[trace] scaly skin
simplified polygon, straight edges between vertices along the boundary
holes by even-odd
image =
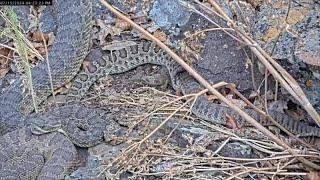
[[[62,134],[57,132],[40,135],[33,135],[27,125],[30,120],[24,116],[30,113],[33,109],[31,97],[24,89],[23,79],[17,79],[0,98],[0,135],[4,135],[0,139],[0,179],[63,179],[66,175],[70,173],[70,169],[74,164],[76,156],[76,150],[72,142]],[[55,89],[70,81],[77,73],[89,49],[91,37],[91,23],[92,9],[91,0],[71,0],[67,1],[57,0],[54,5],[58,23],[57,35],[49,55],[48,60],[50,65],[53,88]],[[52,93],[50,80],[46,62],[42,62],[31,71],[32,82],[38,105]],[[69,106],[64,108],[68,110]]]
[[[35,135],[31,133],[30,129],[26,128],[21,128],[6,134],[0,138],[0,180],[31,179],[41,179],[45,180],[50,179],[63,179],[65,175],[69,174],[71,169],[75,164],[76,155],[76,150],[71,141],[60,133],[53,133],[41,135]]]
[[[53,87],[55,89],[70,81],[77,73],[89,49],[91,37],[92,17],[92,9],[91,0],[86,0],[78,1],[74,0],[66,1],[59,0],[54,5],[57,12],[56,14],[58,23],[57,35],[48,57],[49,63],[50,65]],[[24,88],[23,80],[19,79],[11,85],[8,89],[0,98],[0,135],[13,130],[24,125],[24,115],[30,113],[33,109],[30,93],[29,95]],[[32,83],[37,100],[37,104],[41,103],[44,100],[52,93],[49,75],[49,73],[46,62],[42,61],[39,65],[32,69]]]
[[[121,127],[117,123],[110,119],[108,119],[108,114],[104,111],[98,108],[89,108],[84,106],[78,105],[70,105],[56,108],[48,112],[28,117],[27,124],[30,124],[31,131],[35,134],[42,134],[49,133],[55,131],[59,131],[66,135],[73,143],[80,147],[91,147],[101,143],[103,141],[106,134],[112,134]]]

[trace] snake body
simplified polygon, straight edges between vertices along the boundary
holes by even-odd
[[[43,114],[36,114],[26,117],[24,113],[29,114],[33,109],[30,96],[25,93],[23,80],[19,78],[0,98],[0,134],[6,134],[0,138],[0,179],[27,179],[36,177],[40,179],[61,179],[67,174],[70,167],[75,158],[75,150],[70,141],[80,146],[89,147],[100,143],[103,139],[106,127],[111,121],[106,122],[106,117],[103,112],[75,105],[61,107]],[[96,58],[87,64],[82,70],[78,72],[90,46],[92,9],[91,0],[78,0],[62,1],[58,0],[55,4],[58,26],[57,35],[48,59],[50,65],[53,90],[72,80],[73,85],[68,94],[67,101],[79,100],[95,81],[106,74],[116,74],[125,72],[143,64],[151,63],[167,67],[175,90],[180,90],[185,94],[196,92],[202,89],[199,83],[194,79],[177,63],[165,52],[153,43],[142,41],[134,45],[112,51],[105,57]],[[237,115],[227,107],[224,107],[210,102],[202,95],[196,102],[192,112],[202,118],[211,122],[222,124],[226,124],[225,114]],[[33,85],[38,104],[47,98],[52,92],[49,73],[46,62],[42,62],[36,67],[32,69],[32,75]],[[271,115],[291,131],[302,136],[311,136],[320,137],[320,132],[318,128],[291,121],[289,117],[283,114],[271,111]],[[67,139],[60,133],[55,132],[42,134],[44,130],[48,132],[58,127],[66,135]],[[264,123],[262,118],[253,111],[248,110],[249,114]],[[31,131],[40,133],[41,135],[32,134]]]
[[[75,104],[75,105],[66,106],[58,107],[48,112],[28,117],[26,121],[29,126],[31,130],[34,134],[44,134],[49,133],[55,131],[59,131],[66,135],[74,144],[80,147],[91,147],[96,145],[102,142],[106,134],[112,134],[121,127],[118,124],[112,120],[108,118],[108,114],[104,111],[98,108],[90,108],[80,105]]]
[[[76,150],[72,142],[62,134],[57,132],[40,135],[35,135],[31,133],[30,129],[26,128],[21,128],[6,134],[0,138],[0,179],[6,180],[27,179],[40,179],[44,180],[53,179],[63,179],[64,176],[70,172],[75,164],[76,156]]]
[[[4,135],[0,139],[0,179],[63,179],[64,176],[69,173],[69,169],[75,159],[76,151],[74,146],[71,141],[60,133],[51,133],[40,135],[32,135],[30,128],[26,127],[28,117],[24,116],[28,114],[33,110],[33,105],[31,100],[31,96],[25,88],[24,80],[21,78],[14,82],[0,98],[0,135]],[[48,70],[47,63],[44,61],[38,64],[31,72],[33,88],[38,104],[47,98],[52,92],[52,88],[55,89],[70,81],[77,73],[88,51],[90,45],[92,24],[92,9],[91,0],[72,0],[66,1],[58,0],[54,2],[55,15],[58,25],[57,34],[48,59],[51,71]],[[65,107],[67,111],[74,107]],[[49,73],[52,78],[52,86],[51,85]]]
[[[78,1],[74,0],[68,1],[62,1],[58,0],[54,5],[54,9],[56,9],[56,17],[58,25],[57,34],[48,59],[50,65],[53,90],[68,82],[76,75],[89,49],[91,37],[92,15],[92,9],[91,0],[84,0]],[[0,98],[0,134],[3,134],[12,130],[24,124],[24,115],[30,113],[33,109],[32,99],[30,94],[26,93],[27,91],[24,87],[24,83],[23,79],[20,79],[15,82],[9,88]],[[44,100],[50,95],[52,91],[47,63],[43,60],[39,65],[32,69],[32,83],[35,95],[37,98],[37,105]]]

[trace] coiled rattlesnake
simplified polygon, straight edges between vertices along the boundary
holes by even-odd
[[[45,179],[62,179],[68,172],[69,168],[75,159],[76,151],[72,143],[60,133],[52,133],[39,136],[32,135],[30,129],[25,126],[27,121],[22,112],[23,107],[27,113],[33,111],[30,95],[26,95],[23,85],[23,80],[19,79],[11,85],[7,91],[3,93],[0,99],[0,135],[6,134],[0,138],[0,165],[0,179],[28,179],[32,178]],[[71,80],[76,75],[89,48],[91,39],[92,9],[91,0],[74,0],[66,1],[56,0],[53,7],[56,11],[56,17],[58,24],[57,35],[48,58],[50,64],[53,87],[56,88]],[[51,88],[48,68],[45,62],[41,62],[38,66],[32,69],[32,78],[35,94],[39,103],[45,99],[51,94]]]

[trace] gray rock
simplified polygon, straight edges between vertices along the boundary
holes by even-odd
[[[288,4],[285,3],[281,6],[277,5],[277,0],[272,0],[274,1],[262,5],[258,14],[252,31],[255,38],[262,47],[272,54],[273,57],[277,59],[288,59],[290,63],[295,63],[303,61],[301,54],[306,54],[304,53],[313,54],[319,52],[320,46],[319,38],[320,34],[319,26],[320,24],[320,5],[314,2],[306,3],[299,3],[299,1],[290,1],[290,10],[289,14],[287,13],[288,9]]]
[[[223,32],[213,32],[208,35],[206,39],[205,45],[205,49],[203,53],[203,60],[199,61],[198,66],[203,70],[200,70],[201,74],[205,77],[212,83],[217,83],[221,81],[225,81],[229,83],[235,83],[240,91],[244,91],[246,90],[253,89],[252,77],[251,72],[251,68],[246,60],[247,58],[245,54],[243,49],[238,48],[239,44],[232,38],[228,35]],[[258,84],[262,78],[255,63],[254,64],[254,73],[256,84]],[[205,73],[209,71],[211,73]]]
[[[167,29],[174,28],[176,25],[181,26],[187,23],[190,17],[191,13],[183,6],[179,3],[179,0],[159,0],[155,1],[152,8],[150,12],[150,18],[160,27]]]

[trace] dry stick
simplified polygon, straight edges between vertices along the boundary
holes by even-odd
[[[57,106],[55,95],[53,86],[53,82],[51,70],[49,61],[48,56],[48,50],[47,46],[42,30],[40,29],[41,36],[44,44],[46,55],[46,61],[45,59],[47,66],[48,72],[50,83],[52,94],[53,100],[56,107],[58,107],[58,104]]]
[[[163,105],[158,108],[157,108],[143,117],[139,119],[139,121],[135,123],[132,127],[132,128],[135,127],[136,127],[136,125],[140,123],[145,120],[145,119],[153,114],[158,111],[178,101],[186,98],[187,97],[192,97],[193,95],[194,94],[189,94],[191,95],[188,95],[176,98],[176,99],[167,103]]]
[[[7,56],[0,54],[0,58],[1,58],[5,59],[9,61],[13,61],[13,58],[8,57],[11,55],[9,53],[8,56]],[[1,46],[1,45],[0,44],[0,46]]]
[[[277,71],[270,71],[270,73],[275,77],[279,77],[277,78],[282,85],[291,93],[289,94],[296,95],[296,96],[293,97],[299,97],[298,99],[303,106],[304,106],[306,110],[311,108],[312,109],[315,111],[312,106],[307,99],[302,96],[297,95],[295,93],[288,83],[285,81]],[[262,62],[266,67],[268,70],[273,69],[272,65],[267,61],[261,52],[256,49],[257,47],[258,46],[254,47],[250,46],[249,47]],[[262,132],[272,139],[280,145],[284,147],[284,148],[288,150],[288,152],[295,156],[298,154],[292,150],[287,144],[283,143],[279,143],[280,139],[277,138],[277,141],[267,134],[259,128]],[[297,157],[298,160],[303,163],[317,170],[319,170],[320,166],[304,158]],[[239,34],[246,43],[251,44],[252,44],[250,41],[241,34]],[[295,90],[297,90],[301,87],[298,86],[295,86]],[[315,115],[319,116],[316,111],[315,114],[314,113],[312,114]],[[312,116],[308,110],[310,116],[315,117],[315,116]],[[302,100],[305,103],[301,103]],[[274,136],[276,137],[273,133],[272,136]],[[293,78],[289,75],[288,77],[289,77]],[[294,83],[290,84],[293,85],[294,85]],[[249,122],[253,125],[250,121]],[[261,49],[260,49],[260,50],[264,51]]]
[[[27,45],[27,46],[30,50],[30,52],[34,53],[36,56],[37,57],[42,60],[43,60],[43,58],[30,42],[30,41],[27,40],[27,42],[24,38],[24,40]],[[12,22],[5,16],[3,12],[0,11],[0,15],[2,19],[3,18],[5,21],[6,22],[10,24],[10,26],[13,26]],[[0,44],[0,45],[15,51],[16,51],[18,50],[14,50],[16,49],[9,46],[2,44]],[[22,32],[21,34],[21,31],[16,32],[20,34],[18,35],[24,36]],[[19,26],[22,30],[24,28],[22,28]]]
[[[133,156],[132,155],[132,159],[137,152],[138,152],[138,148],[140,148],[141,144],[147,140],[149,138],[156,132],[167,122],[181,109],[187,105],[192,99],[188,99],[184,104],[179,107],[172,113],[162,122],[150,133],[148,135],[138,142],[133,144],[126,148],[126,150],[121,154],[127,153],[131,151],[135,148],[136,148],[136,150]],[[116,159],[114,159],[110,165],[114,164],[114,163],[120,159],[119,155]],[[105,169],[105,170],[110,167],[108,165]]]
[[[186,37],[186,38],[190,38],[197,35],[201,33],[213,31],[215,31],[220,30],[218,31],[222,30],[229,31],[235,31],[233,29],[229,28],[221,28],[217,27],[219,28],[212,28],[201,30],[192,34],[191,34],[187,36]]]
[[[258,129],[263,133],[269,137],[278,144],[287,149],[289,153],[290,153],[294,156],[298,156],[298,154],[294,151],[285,143],[280,140],[277,136],[272,133],[243,111],[237,106],[235,105],[226,98],[215,89],[203,78],[187,64],[175,53],[169,48],[164,44],[152,35],[147,31],[138,25],[121,13],[114,8],[108,3],[103,0],[100,0],[101,3],[113,13],[130,24],[133,27],[144,34],[146,37],[152,40],[157,43],[158,46],[164,50],[175,60],[188,72],[202,85],[207,88],[210,92],[216,96],[234,110],[238,113],[239,113],[241,117],[245,119]],[[320,170],[320,166],[311,162],[310,161],[306,159],[301,157],[297,157],[298,160],[304,164],[317,170]]]
[[[165,107],[169,106],[169,105],[174,103],[175,102],[179,101],[188,97],[193,97],[194,95],[198,96],[207,92],[209,90],[205,89],[195,94],[190,94],[180,97],[176,98],[176,99],[165,104],[156,109],[149,113],[145,116],[142,118],[132,126],[132,128],[137,126],[136,125],[140,123],[148,117],[155,113],[156,112],[164,108]],[[217,83],[213,85],[212,86],[212,87],[217,88],[224,86],[225,86],[228,84],[224,82],[220,82],[218,83]]]
[[[232,21],[220,7],[217,3],[212,0],[208,0],[209,2],[215,9],[221,15],[228,21],[230,27],[234,28],[235,29],[237,33],[245,43],[247,43],[250,48],[258,58],[265,66],[270,72],[276,80],[278,80],[281,84],[295,99],[299,101],[299,102],[313,119],[318,125],[320,128],[320,116],[310,103],[303,91],[293,77],[283,68],[267,53],[250,37],[246,34],[240,31],[236,24]]]
[[[4,44],[0,43],[0,47],[2,47],[15,51],[17,51],[16,48],[11,47]]]
[[[197,156],[197,157],[185,155],[179,155],[173,154],[169,152],[170,153],[155,154],[157,153],[149,153],[147,154],[151,156],[164,157],[168,157],[177,159],[190,160],[205,161],[209,161],[211,162],[220,160],[223,161],[230,160],[237,161],[241,161],[241,163],[246,163],[253,161],[255,162],[256,161],[262,162],[267,161],[279,161],[283,159],[293,158],[292,157],[292,155],[284,155],[267,157],[259,158],[242,158],[226,157],[222,156],[212,157],[201,157]],[[319,158],[318,154],[314,155],[299,154],[301,155],[298,155],[302,157]],[[295,167],[297,168],[301,167],[299,166],[300,167]]]
[[[298,97],[300,96],[296,96],[292,90],[292,89],[296,89],[291,87],[290,88],[290,83],[284,82],[288,84],[285,84],[284,87],[288,87],[289,89],[288,91],[292,92],[296,99],[300,98]],[[253,48],[257,46],[251,38],[247,36],[244,36],[251,40],[252,43],[250,44],[243,42],[241,43],[245,43],[247,46],[251,46]],[[218,16],[226,21],[231,21],[228,17],[226,18],[216,12],[211,10],[211,12],[215,13],[215,15],[219,15]],[[283,69],[279,70],[282,67],[277,64],[279,66],[278,68],[279,71],[283,73],[282,75],[285,76],[284,74],[289,77],[290,78],[291,76]],[[288,80],[286,81],[293,83],[291,84],[295,84],[296,88],[299,88],[299,84],[298,86],[297,83],[293,82],[294,80],[291,78],[291,80],[286,79]],[[213,22],[207,17],[201,14],[204,17],[215,25],[219,27],[220,27],[219,25]],[[199,2],[196,0],[195,0],[198,4],[202,6],[208,10],[209,8],[203,5]],[[305,107],[308,112],[308,109],[313,108],[311,105],[312,104],[308,104],[312,107]],[[272,72],[275,71],[276,73],[276,70],[274,69],[270,69],[268,70]],[[271,60],[270,61],[274,63],[276,63],[270,56]],[[236,31],[236,32],[241,34],[238,35],[242,36],[240,35],[244,35],[240,33],[242,32]],[[218,11],[220,12],[224,12],[218,7],[216,8],[222,11]],[[267,75],[264,81],[267,82],[267,80],[266,80],[268,76]],[[301,93],[303,97],[303,91],[300,91],[300,95]],[[304,95],[304,99],[307,101],[308,101],[306,97]],[[230,27],[235,26],[232,21],[231,24],[233,25]],[[275,80],[277,81],[277,85],[279,81],[278,81],[276,77]],[[282,77],[280,76],[276,76],[279,77],[281,79]],[[303,104],[307,104],[305,103],[300,103]],[[279,86],[277,86],[275,87],[277,88]],[[200,12],[196,12],[199,13],[200,15]],[[217,6],[216,4],[215,8]],[[223,29],[222,26],[221,29]],[[238,28],[233,28],[236,29]],[[224,32],[226,32],[225,30]],[[267,112],[267,109],[266,110]]]
[[[132,159],[138,152],[138,148],[140,148],[142,143],[146,141],[149,138],[156,132],[166,123],[182,108],[189,103],[192,99],[190,99],[187,101],[181,106],[175,110],[176,111],[172,113],[162,122],[150,133],[148,135],[138,142],[131,145],[127,148],[126,149],[122,154],[128,153],[134,149],[136,148],[136,150],[134,154],[130,159]],[[114,159],[110,165],[114,164],[114,163],[120,159],[119,155],[116,159]],[[110,167],[108,165],[105,169],[105,170]]]

